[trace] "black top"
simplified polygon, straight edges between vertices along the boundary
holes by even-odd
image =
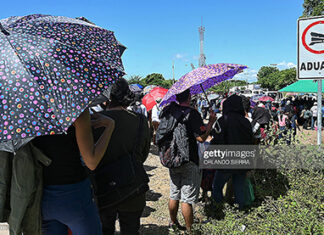
[[[251,123],[249,121],[245,116],[245,114],[241,97],[236,95],[232,95],[224,101],[223,106],[223,116],[219,119],[219,123],[221,128],[221,133],[218,134],[214,133],[213,139],[211,142],[212,145],[251,145],[254,143]]]
[[[200,114],[199,113],[196,109],[192,109],[190,113],[189,114],[187,126],[188,135],[189,139],[189,151],[190,155],[189,160],[193,162],[198,165],[199,165],[198,145],[197,142],[196,138],[202,135],[206,132],[206,129]],[[189,107],[180,106],[179,105],[180,109],[184,110],[188,108]]]
[[[104,156],[99,165],[97,169],[99,169],[105,165],[117,160],[120,157],[133,152],[134,144],[137,143],[138,126],[140,120],[138,116],[142,114],[136,114],[132,112],[125,110],[110,110],[101,112],[103,114],[115,120],[115,128],[113,132],[107,149]],[[144,162],[148,156],[150,148],[150,133],[147,120],[143,115],[143,121],[141,130],[141,139],[138,143],[138,146],[136,147],[135,156],[139,162]],[[145,205],[145,193],[142,193],[135,196],[132,196],[128,199],[117,205],[117,209],[120,211],[135,212],[143,209]],[[99,138],[104,128],[98,128],[93,131],[95,141]]]
[[[103,158],[98,167],[99,168],[103,164],[108,164],[115,161],[120,157],[133,152],[134,146],[136,142],[137,134],[139,119],[138,115],[134,113],[127,110],[110,110],[101,112],[101,114],[105,115],[115,120],[115,127],[113,132],[107,149]],[[139,161],[144,162],[148,156],[150,147],[150,137],[149,130],[146,117],[144,118],[143,125],[141,129],[142,134],[142,138],[139,144],[136,149],[135,155]],[[93,131],[95,142],[99,138],[103,131],[103,128],[93,129]]]
[[[68,129],[67,134],[54,135],[44,136],[38,137],[33,140],[33,144],[41,150],[48,157],[53,161],[48,167],[44,167],[43,173],[44,183],[46,185],[55,185],[72,184],[77,183],[85,179],[87,175],[84,168],[81,163],[80,154],[77,143],[75,133],[75,129],[73,126]]]

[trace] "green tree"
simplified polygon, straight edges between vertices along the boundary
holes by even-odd
[[[279,90],[284,87],[293,83],[297,81],[296,74],[296,68],[293,68],[289,69],[281,70],[276,78],[275,75],[277,72],[273,74],[270,75],[270,79],[271,80],[275,81],[273,84],[273,90]],[[273,75],[273,78],[271,78],[272,77]]]
[[[249,84],[245,81],[241,80],[227,80],[229,81],[224,81],[209,89],[212,91],[217,92],[228,92],[230,88],[231,88],[235,86],[243,86]]]
[[[130,84],[141,84],[142,86],[141,81],[143,78],[141,76],[137,75],[133,75],[129,77],[128,82]]]
[[[271,74],[279,72],[278,68],[274,67],[266,66],[262,66],[258,72],[257,76],[258,84],[260,84],[263,88],[267,88],[271,90],[273,89],[271,83],[272,85],[272,81],[269,80],[269,77]]]
[[[304,5],[303,3],[304,11],[302,17],[306,17],[315,16],[324,15],[324,1],[322,0],[304,0]]]
[[[164,78],[162,74],[154,73],[148,75],[140,82],[143,82],[144,86],[152,85],[156,85],[162,87],[167,88],[167,89],[171,87],[173,83],[172,80],[168,80]]]
[[[296,77],[296,70],[295,68],[287,69],[279,71],[277,68],[269,67],[262,67],[258,73],[258,82],[263,88],[267,88],[270,90],[278,90],[286,86],[291,84],[297,80]],[[267,68],[272,68],[271,70]]]

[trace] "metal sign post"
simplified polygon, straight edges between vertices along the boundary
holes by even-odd
[[[322,138],[321,134],[322,126],[322,79],[324,79],[324,16],[318,16],[320,17],[304,18],[298,20],[298,57],[297,61],[298,65],[297,72],[297,79],[308,79],[317,80],[318,84],[317,101],[318,112],[317,125],[317,143],[321,148],[321,142]]]
[[[318,92],[317,97],[318,109],[317,126],[318,130],[317,131],[317,143],[320,147],[321,146],[322,138],[321,132],[322,130],[322,80],[318,80]]]

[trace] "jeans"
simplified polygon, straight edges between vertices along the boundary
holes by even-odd
[[[207,117],[208,111],[208,107],[205,107],[202,109],[203,113],[203,119],[206,119]]]
[[[311,118],[306,118],[303,125],[303,129],[306,129],[306,131],[309,125],[310,119]]]
[[[226,182],[232,177],[234,190],[235,201],[239,206],[240,210],[244,207],[245,203],[245,194],[244,189],[245,185],[246,171],[240,172],[228,170],[229,171],[221,170],[217,170],[214,177],[212,189],[212,197],[215,201],[215,202],[219,203],[223,201],[223,188]]]
[[[91,184],[89,179],[85,180],[75,184],[45,186],[43,191],[42,210],[43,220],[42,229],[44,235],[68,235],[68,229],[69,227],[74,235],[98,235],[102,234],[102,230],[98,211],[92,197]]]
[[[311,120],[311,129],[314,129],[315,124],[315,122],[317,126],[317,117],[315,117],[313,116]]]
[[[286,137],[287,133],[287,130],[285,126],[279,126],[279,132],[278,139],[280,139],[284,137]]]
[[[100,210],[100,215],[103,227],[103,235],[114,235],[115,231],[115,223],[118,216],[120,227],[120,229],[121,235],[135,235],[139,234],[140,224],[140,218],[142,214],[143,210],[132,212],[119,211],[116,207],[108,207]]]

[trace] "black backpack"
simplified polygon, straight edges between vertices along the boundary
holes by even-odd
[[[180,117],[176,118],[176,122],[173,123],[173,127],[166,131],[167,130],[161,130],[169,125],[166,123],[170,120],[166,120],[171,117],[170,116],[162,118],[159,127],[157,131],[158,136],[160,132],[165,134],[157,140],[157,144],[159,149],[159,153],[161,164],[166,167],[170,168],[174,168],[179,167],[188,162],[189,162],[190,153],[189,152],[189,140],[188,129],[186,123],[188,119],[189,115],[192,110],[193,109],[189,108],[181,111]]]

